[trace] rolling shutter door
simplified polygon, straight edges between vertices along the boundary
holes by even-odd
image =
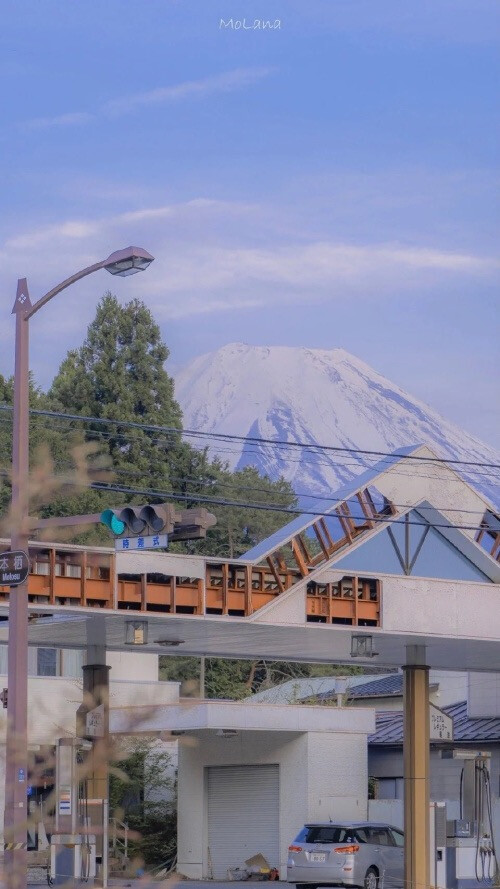
[[[242,766],[212,767],[208,769],[208,817],[209,875],[218,880],[227,878],[227,868],[244,867],[245,860],[258,853],[263,854],[271,867],[279,866],[279,765],[266,765],[262,766]]]

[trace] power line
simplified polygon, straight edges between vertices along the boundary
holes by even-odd
[[[153,496],[161,496],[187,500],[205,500],[216,505],[256,508],[264,508],[267,504],[260,502],[231,501],[224,499],[209,498],[197,491],[174,491],[157,493],[148,491],[144,492]],[[449,513],[454,512],[473,515],[483,517],[485,510],[472,510],[463,508],[416,504],[411,509],[420,512],[432,510]],[[298,492],[295,496],[323,502],[327,501],[333,504],[352,503],[359,507],[359,500],[355,497],[349,497],[342,499]],[[208,487],[212,484],[216,487],[232,488],[231,482],[225,483],[218,480],[205,480],[173,477],[168,480],[175,484],[189,483]],[[88,486],[93,489],[99,491],[117,491],[127,493],[125,486],[117,486],[96,482]],[[304,515],[323,515],[336,517],[333,512],[320,513],[311,511],[308,507],[303,506],[296,509],[293,514]],[[239,486],[240,490],[245,491],[270,494],[269,489],[251,486]],[[136,473],[132,470],[114,469],[112,474],[117,474],[142,477],[142,473]],[[268,507],[274,511],[288,511],[286,506],[273,505]],[[463,528],[467,530],[480,530],[480,528],[457,525],[446,525],[446,527]],[[392,505],[401,509],[409,509],[408,504],[399,504],[392,501]],[[365,519],[364,513],[354,514],[353,518]],[[0,476],[8,477],[8,472],[0,470]],[[143,490],[133,489],[133,491],[142,494]],[[64,484],[74,484],[70,481],[66,480]],[[409,524],[423,524],[417,522]]]
[[[210,478],[180,477],[173,476],[168,479],[174,484],[190,484],[206,487],[212,486],[233,488],[232,482],[225,482],[215,477]],[[318,501],[340,502],[338,497],[316,494],[309,492],[293,491],[298,498]],[[443,512],[456,512],[464,514],[483,515],[484,510],[473,510],[448,506],[436,506],[430,507],[421,506],[420,509],[436,509]],[[143,472],[121,467],[115,467],[110,470],[115,475],[122,475],[139,478],[145,477]],[[350,463],[334,464],[330,462],[322,461],[322,465],[340,469],[351,467],[359,468],[359,463]],[[269,489],[252,486],[238,485],[240,490],[254,492],[269,493]],[[106,440],[114,434],[100,430],[91,431],[86,434]],[[429,475],[419,472],[417,477],[434,480],[439,476]],[[392,469],[390,474],[410,477],[409,473]],[[357,497],[348,497],[341,502],[350,502],[358,504]],[[500,487],[500,483],[495,483],[485,474],[489,486]],[[134,443],[140,440],[124,437],[125,441]],[[406,504],[393,503],[396,507],[406,508]],[[0,423],[8,422],[0,417]],[[72,464],[68,463],[66,468],[70,469]],[[353,475],[352,480],[354,483],[357,477]],[[151,441],[159,443],[158,438]],[[210,471],[210,463],[207,470]],[[195,492],[191,496],[196,496]]]
[[[348,448],[331,445],[323,445],[250,436],[242,436],[234,434],[209,432],[149,424],[91,416],[78,415],[46,410],[30,409],[30,414],[58,418],[63,418],[72,421],[113,425],[128,428],[136,428],[143,431],[164,432],[185,436],[226,441],[235,441],[259,444],[267,444],[274,447],[279,446],[340,453],[361,454],[367,456],[394,457],[422,462],[440,463],[500,469],[500,464],[477,461],[467,461],[450,458],[428,457],[403,454],[392,454],[388,452],[356,448]],[[12,411],[12,406],[0,404],[0,410]]]
[[[121,432],[119,434],[102,430],[87,430],[85,435],[100,437],[107,440],[114,438],[118,438],[129,443],[141,442],[141,439],[128,436]],[[325,460],[316,460],[321,465],[338,468],[341,469],[345,467],[358,467],[371,468],[371,465],[364,459],[360,458],[354,462],[345,462],[339,463],[335,462],[330,457]],[[225,453],[237,456],[241,454],[241,450],[233,448],[218,448],[216,454]],[[487,472],[481,473],[479,469],[468,469],[468,473],[474,473],[479,476],[488,479],[492,476]],[[158,445],[165,445],[165,440],[162,438],[149,438],[149,442]],[[376,461],[379,463],[386,463],[392,466],[394,465],[394,458],[392,454],[387,455],[392,459]],[[301,462],[302,458],[296,459],[287,456],[287,463],[297,463]],[[349,452],[345,454],[338,454],[337,457],[347,461],[351,455]],[[251,443],[256,450],[249,452],[252,454],[257,452],[257,443]],[[428,478],[436,478],[436,476],[425,476],[421,474],[419,477]],[[413,459],[412,455],[407,455],[408,461]],[[441,462],[442,458],[436,458],[436,460]],[[50,418],[41,417],[42,420]],[[315,448],[311,444],[311,449]],[[111,421],[114,423],[119,421]]]
[[[224,498],[214,498],[201,495],[193,495],[172,491],[168,492],[155,490],[134,488],[127,486],[98,483],[92,483],[89,487],[94,490],[121,493],[129,495],[151,496],[157,498],[173,498],[178,500],[191,501],[195,500],[201,503],[208,503],[212,505],[253,509],[263,511],[279,512],[297,516],[303,515],[328,518],[338,518],[334,511],[319,511],[289,507],[271,504],[255,503],[240,501],[231,501]],[[469,526],[449,523],[417,522],[410,519],[409,524],[425,528],[426,527],[474,531],[482,530],[481,526]],[[386,518],[378,516],[370,517],[370,521],[387,524],[395,522],[398,517],[394,516]]]
[[[188,477],[180,478],[173,477],[169,480],[176,483],[189,483],[206,486],[213,484],[222,487],[231,487],[231,483],[225,483],[216,478],[211,479],[193,478]],[[308,492],[295,491],[296,497],[324,501],[340,502],[338,497],[329,497],[325,495],[319,495]],[[335,463],[329,461],[320,461],[322,465],[338,471],[352,467],[359,469],[361,463]],[[476,510],[462,509],[450,506],[433,506],[433,508],[446,512],[455,512],[481,515],[484,510]],[[110,470],[115,474],[143,477],[145,473],[123,468],[114,468]],[[90,430],[85,434],[106,440],[113,437],[113,433],[102,430]],[[479,473],[487,482],[489,487],[500,487],[500,483],[494,482],[487,473]],[[260,488],[253,486],[239,486],[240,490],[259,491],[268,493],[268,489]],[[403,476],[409,479],[410,473],[391,468],[391,474]],[[438,475],[429,475],[419,472],[418,477],[433,481],[437,479]],[[120,439],[132,444],[141,440],[139,439],[120,435]],[[359,502],[354,498],[345,498],[345,502]],[[153,443],[162,444],[161,439],[150,439]],[[349,481],[355,482],[357,476],[353,473]],[[0,423],[8,423],[8,420],[3,420],[0,416]],[[406,504],[395,504],[405,508]],[[300,462],[290,458],[290,462]],[[370,468],[365,462],[364,468]],[[431,507],[420,507],[425,510]],[[49,418],[41,417],[42,421]],[[230,453],[240,453],[234,451]]]
[[[338,471],[349,467],[367,469],[374,468],[365,459],[359,458],[356,462],[352,463],[343,462],[341,463],[334,462],[332,458],[322,459],[306,451],[306,456],[314,457],[317,464],[331,468]],[[119,434],[100,430],[87,430],[85,434],[90,437],[91,436],[108,440],[116,437],[127,442],[131,444],[141,440],[126,435],[121,432]],[[500,483],[493,482],[489,472],[481,472],[480,469],[470,468],[466,471],[468,476],[472,473],[479,479],[485,479],[489,487],[500,487]],[[392,474],[404,475],[408,478],[408,474],[394,469],[394,456],[388,454],[389,460],[379,460],[376,465],[384,463],[391,467]],[[222,448],[217,448],[217,454],[226,453],[237,456],[241,454],[240,449]],[[149,438],[150,442],[161,446],[167,444],[163,439],[153,438]],[[287,463],[302,463],[302,457],[296,459],[287,455]],[[432,480],[437,478],[437,476],[425,475],[419,471],[419,478],[426,478]],[[337,455],[340,459],[347,460],[350,455],[350,453]],[[120,421],[103,421],[104,422],[109,422],[116,425],[120,425]],[[43,420],[53,419],[51,418],[43,416],[36,418]],[[436,457],[436,461],[446,463],[444,459]],[[64,422],[65,416],[56,418],[61,422]],[[407,455],[407,463],[413,459],[411,455]],[[10,422],[0,418],[0,422]],[[169,434],[167,426],[165,434]],[[257,452],[249,451],[250,455]],[[352,477],[355,477],[356,473],[352,473]],[[252,447],[258,447],[255,443]],[[491,464],[492,468],[496,464]],[[140,428],[142,424],[138,424]]]
[[[179,478],[170,476],[169,481],[176,484],[188,483],[187,484],[199,485],[206,488],[212,485],[216,487],[229,488],[234,486],[229,482],[224,482],[217,479],[206,479],[206,480],[189,477]],[[359,500],[355,497],[348,497],[341,500],[337,497],[294,491],[295,497],[303,499],[310,499],[322,502],[327,502],[338,503],[342,502],[353,503],[359,506]],[[445,512],[455,512],[463,514],[468,514],[480,516],[484,515],[484,509],[478,509],[474,510],[455,507],[451,507],[416,505],[415,508],[419,510],[435,510]],[[252,492],[270,494],[269,489],[253,486],[238,485],[239,490]],[[124,469],[113,469],[112,473],[134,476],[141,476],[142,474]],[[399,508],[407,508],[407,504],[399,504],[392,501],[393,505]],[[191,492],[191,496],[196,497],[198,492]],[[308,511],[304,508],[299,511],[302,513]]]
[[[215,487],[220,488],[234,488],[233,483],[225,482],[215,478],[178,477],[172,476],[167,480],[173,484],[187,484],[197,485],[203,488]],[[343,502],[352,503],[359,506],[359,501],[356,496],[340,499],[338,497],[293,491],[297,498],[314,500],[324,502],[338,503]],[[450,513],[470,514],[482,517],[484,513],[484,508],[474,510],[456,507],[432,506],[417,505],[413,508],[420,510],[435,510]],[[130,477],[142,478],[145,474],[131,469],[113,468],[111,471],[113,475],[124,475]],[[239,490],[254,493],[270,494],[269,488],[250,485],[238,485]],[[391,501],[395,507],[406,509],[409,504],[401,504]],[[183,492],[195,500],[199,492]],[[308,512],[306,508],[301,508],[300,513]],[[71,463],[66,467],[71,469]]]
[[[374,468],[364,460],[353,463],[342,462],[338,463],[330,459],[322,460],[317,458],[316,462],[328,468],[341,475],[347,470],[349,478],[345,479],[339,478],[340,483],[355,481],[358,473],[352,472],[350,467],[357,470]],[[477,477],[473,482],[480,485],[479,478],[483,479],[488,488],[500,487],[500,482],[494,482],[489,472],[483,473],[476,469],[469,469],[467,475],[474,472]],[[114,437],[113,433],[102,430],[87,430],[86,435],[107,440]],[[437,480],[439,476],[426,474],[414,467],[412,475],[422,479]],[[321,500],[336,499],[304,492],[296,492],[299,497],[309,498]],[[409,478],[409,473],[395,468],[392,460],[387,464],[391,466],[391,475],[397,475]],[[141,440],[131,436],[119,435],[120,439],[132,445]],[[451,507],[434,507],[446,511],[468,512],[468,510],[462,510]],[[297,459],[289,457],[286,463],[301,463],[303,458]],[[163,439],[148,439],[153,443],[160,445],[164,444]],[[113,471],[121,474],[126,473],[127,469],[114,469]],[[229,453],[239,455],[239,451],[227,449]],[[337,455],[345,461],[349,455]],[[8,420],[3,420],[0,416],[0,422],[8,423]],[[46,416],[38,418],[42,420],[47,420]],[[258,490],[252,486],[251,490]],[[197,479],[195,483],[201,483]],[[387,462],[382,460],[378,463]],[[134,474],[130,469],[129,473]]]

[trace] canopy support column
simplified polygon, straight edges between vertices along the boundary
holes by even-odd
[[[403,667],[404,679],[404,795],[405,863],[405,889],[428,889],[430,879],[429,846],[430,842],[429,835],[429,668],[425,664],[425,646],[416,645],[407,647],[407,665]]]

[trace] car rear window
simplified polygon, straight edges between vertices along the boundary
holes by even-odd
[[[316,843],[331,844],[356,841],[366,842],[366,836],[358,836],[358,834],[364,834],[364,831],[359,831],[354,828],[344,827],[333,825],[313,825],[308,827],[304,827],[297,837],[296,842]]]

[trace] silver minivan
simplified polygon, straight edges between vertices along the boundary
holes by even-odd
[[[314,889],[319,886],[354,886],[366,889],[395,889],[404,885],[404,837],[403,832],[387,824],[367,822],[345,823],[326,822],[306,824],[290,846],[288,852],[287,881],[296,884],[299,889]]]

